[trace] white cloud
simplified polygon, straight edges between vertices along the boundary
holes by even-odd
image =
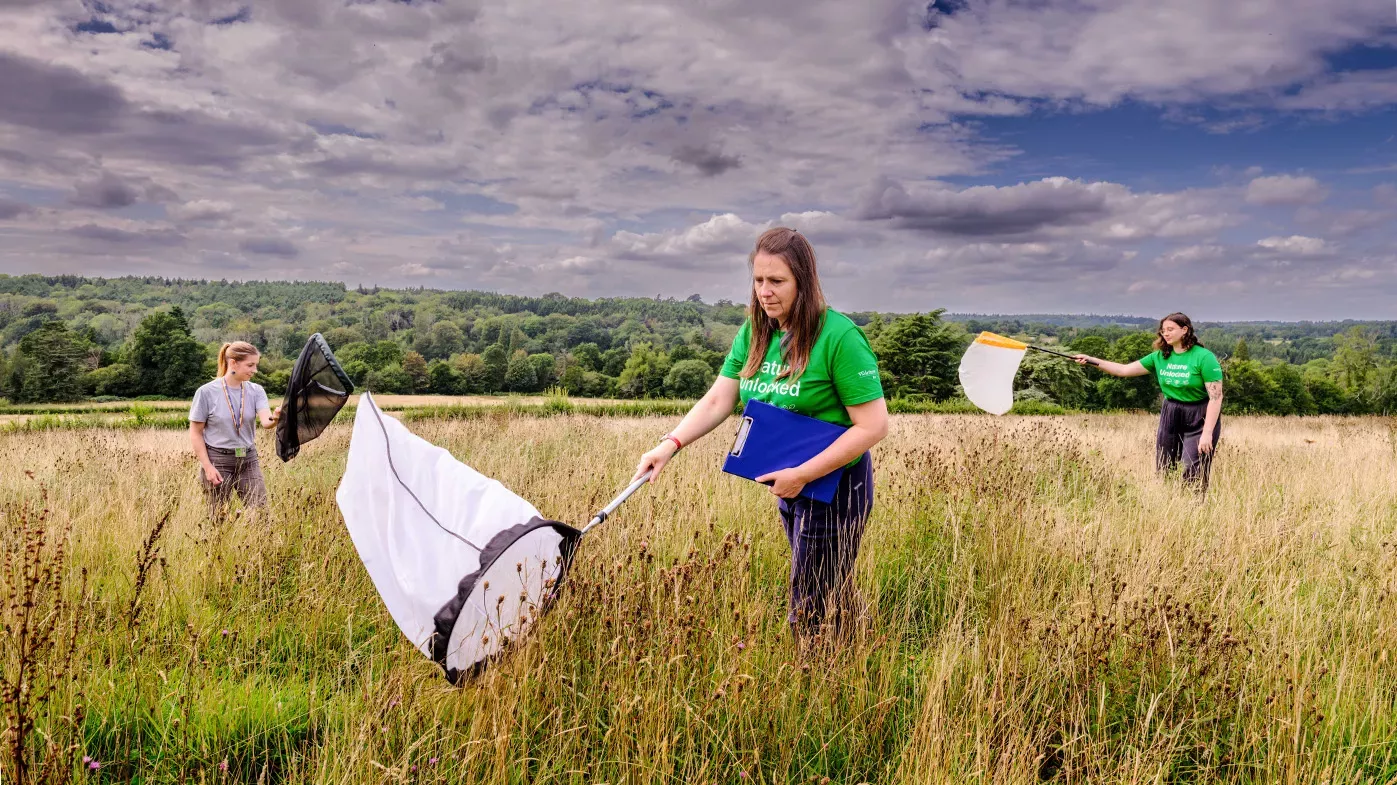
[[[200,199],[177,205],[169,209],[170,216],[176,220],[190,222],[203,221],[221,221],[232,217],[236,212],[235,206],[229,202],[217,200]]]
[[[1327,197],[1327,189],[1314,178],[1309,176],[1278,175],[1254,178],[1247,187],[1245,198],[1248,203],[1263,206],[1295,206],[1317,204]]]
[[[1297,235],[1285,237],[1269,237],[1257,241],[1257,246],[1268,251],[1287,256],[1311,257],[1325,255],[1331,251],[1324,239]]]

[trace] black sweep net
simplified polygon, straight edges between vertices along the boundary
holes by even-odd
[[[310,337],[293,367],[276,430],[277,453],[285,463],[297,455],[301,445],[319,436],[335,417],[347,401],[354,389],[353,383],[341,367],[321,334],[317,332]]]

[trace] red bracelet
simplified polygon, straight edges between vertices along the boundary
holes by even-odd
[[[666,434],[662,440],[669,440],[673,441],[676,446],[676,452],[682,449],[683,446],[679,439],[671,434]]]

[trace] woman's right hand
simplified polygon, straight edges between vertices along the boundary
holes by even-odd
[[[678,450],[673,443],[666,439],[658,445],[642,455],[631,481],[638,479],[648,470],[652,472],[648,482],[653,483],[658,477],[664,467]]]
[[[210,484],[214,486],[219,486],[223,482],[223,478],[216,468],[210,464],[203,467],[205,479]]]
[[[1078,364],[1084,366],[1090,364],[1097,365],[1099,366],[1101,361],[1089,355],[1081,354],[1076,354],[1073,358]]]

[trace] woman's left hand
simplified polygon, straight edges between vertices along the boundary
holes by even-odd
[[[1213,452],[1214,444],[1211,437],[1206,435],[1199,438],[1198,451],[1203,454],[1210,454]]]
[[[755,482],[770,483],[770,489],[773,494],[781,498],[788,499],[796,497],[807,483],[807,480],[798,468],[790,468],[756,477]]]

